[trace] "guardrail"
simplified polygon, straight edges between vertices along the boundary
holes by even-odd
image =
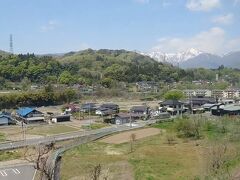
[[[84,144],[101,138],[116,133],[132,130],[142,128],[147,125],[149,125],[155,123],[154,120],[153,122],[149,122],[142,125],[132,127],[122,126],[117,128],[113,128],[105,129],[106,130],[99,129],[99,132],[95,132],[94,134],[90,134],[86,136],[78,137],[76,141],[73,143],[64,147],[59,149],[52,154],[48,159],[47,165],[48,169],[48,174],[50,174],[52,178],[52,180],[59,180],[60,178],[60,163],[63,153],[82,144]]]

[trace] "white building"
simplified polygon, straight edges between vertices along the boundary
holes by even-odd
[[[195,90],[185,90],[182,92],[186,95],[185,96],[189,98],[190,97],[196,96],[211,97],[211,94],[212,96],[211,90],[205,89],[197,89]]]
[[[227,99],[230,99],[239,98],[239,90],[237,89],[229,89],[225,90],[225,95]]]

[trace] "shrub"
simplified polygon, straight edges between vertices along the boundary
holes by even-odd
[[[186,138],[193,137],[199,139],[200,137],[200,125],[199,121],[192,119],[188,119],[184,118],[186,119],[178,119],[176,123],[176,127],[175,127],[180,137],[188,137]]]

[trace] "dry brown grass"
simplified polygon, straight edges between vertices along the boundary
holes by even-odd
[[[103,171],[109,170],[109,179],[135,179],[139,180],[154,179],[193,179],[197,176],[200,177],[203,172],[203,159],[202,154],[203,148],[201,145],[197,146],[193,141],[184,142],[180,139],[176,139],[176,144],[172,145],[168,145],[166,142],[166,134],[159,134],[154,136],[150,136],[145,138],[136,140],[134,144],[134,150],[131,154],[129,143],[117,144],[107,144],[100,142],[95,142],[80,146],[64,154],[61,174],[63,180],[72,179],[79,179],[87,177],[91,171],[95,164],[101,164]],[[122,174],[127,174],[127,177],[122,176]],[[122,167],[123,163],[127,168]]]
[[[141,139],[146,137],[155,135],[159,134],[161,130],[157,128],[146,128],[144,129],[129,131],[121,133],[111,136],[108,137],[101,140],[99,141],[101,142],[117,144],[119,144],[131,141],[131,135],[134,134],[136,135],[135,139]]]

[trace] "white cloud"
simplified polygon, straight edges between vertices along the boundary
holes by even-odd
[[[228,25],[226,24],[231,24],[234,20],[234,15],[231,13],[228,14],[219,16],[213,18],[212,20],[214,23],[223,24]]]
[[[209,11],[215,8],[220,6],[221,2],[220,4],[220,0],[188,0],[186,4],[186,6],[189,10],[194,11]]]
[[[55,29],[56,29],[56,27],[60,24],[58,22],[54,20],[50,20],[48,23],[42,26],[41,26],[40,30],[41,28],[41,32],[46,32],[51,31]]]
[[[146,4],[150,2],[150,0],[133,0],[136,2],[142,4]]]
[[[157,49],[163,52],[172,53],[178,52],[185,51],[188,49],[193,48],[203,51],[213,53],[222,54],[230,51],[239,50],[240,48],[240,38],[228,40],[226,37],[225,32],[222,28],[217,27],[213,27],[207,31],[204,31],[197,34],[191,37],[175,38],[162,38],[158,40],[158,44],[154,47],[151,49],[155,50]]]
[[[226,45],[227,49],[231,49],[231,51],[233,51],[240,50],[240,37],[238,38],[236,38],[229,41]]]

